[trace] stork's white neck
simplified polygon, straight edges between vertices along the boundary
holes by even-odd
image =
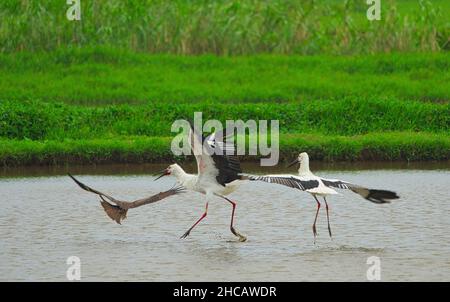
[[[308,175],[312,174],[309,167],[309,157],[307,156],[303,156],[305,157],[302,157],[300,165],[298,171],[299,175]]]
[[[172,172],[173,176],[174,176],[178,179],[184,177],[187,173],[177,164],[173,164],[171,167]]]

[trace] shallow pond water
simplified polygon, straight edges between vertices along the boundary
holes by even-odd
[[[63,173],[70,171],[78,175],[80,180],[93,187],[118,198],[129,200],[153,194],[171,187],[175,180],[171,177],[165,177],[154,183],[154,174],[165,165],[149,165],[133,170],[131,166],[90,167],[36,168],[2,170],[0,181],[0,233],[1,239],[0,280],[66,281],[67,257],[76,255],[81,261],[81,279],[87,281],[308,281],[366,281],[367,259],[372,256],[379,256],[381,267],[381,280],[450,281],[450,172],[448,162],[429,166],[330,166],[313,165],[319,175],[347,180],[358,184],[398,191],[401,199],[390,204],[376,205],[351,192],[344,192],[329,199],[333,240],[328,237],[325,210],[319,213],[317,243],[313,244],[312,225],[316,208],[315,200],[305,193],[277,185],[255,182],[244,183],[230,197],[238,202],[236,217],[236,228],[248,237],[248,242],[238,243],[229,230],[230,204],[218,199],[210,203],[208,217],[184,240],[178,239],[204,211],[204,197],[193,192],[171,197],[157,203],[129,211],[127,219],[119,226],[104,214],[96,196],[80,189]],[[283,168],[260,170],[256,165],[243,164],[244,170],[252,173],[285,172]]]

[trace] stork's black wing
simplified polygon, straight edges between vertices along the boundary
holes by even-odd
[[[239,175],[242,172],[239,159],[235,154],[234,133],[230,133],[226,129],[218,130],[208,136],[196,132],[192,122],[191,124],[190,141],[192,149],[196,158],[198,166],[198,170],[200,177],[206,174],[215,176],[218,183],[224,186],[229,183],[235,180],[241,179]],[[201,149],[197,146],[201,143]]]
[[[354,184],[347,182],[339,180],[333,179],[327,179],[321,178],[321,180],[325,186],[341,189],[348,189],[358,194],[364,198],[374,203],[380,204],[385,203],[390,203],[390,200],[394,199],[398,199],[399,197],[395,192],[386,190],[371,189]]]
[[[249,175],[245,175],[242,179],[247,179],[255,181],[263,181],[269,183],[273,183],[280,184],[286,186],[304,191],[315,188],[319,186],[319,181],[312,179],[303,179],[299,177],[295,177],[288,175],[269,175],[259,176]]]

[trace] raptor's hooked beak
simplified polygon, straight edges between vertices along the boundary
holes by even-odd
[[[164,176],[169,175],[170,175],[170,171],[167,169],[163,169],[165,170],[161,171],[161,175],[159,176],[155,179],[153,180],[155,181],[159,179]]]
[[[287,167],[290,167],[294,165],[299,163],[299,161],[297,157],[295,160],[290,163]]]

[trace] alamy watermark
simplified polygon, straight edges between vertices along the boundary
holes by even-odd
[[[81,5],[80,1],[82,0],[66,0],[66,4],[70,6],[69,7],[66,12],[66,16],[69,21],[80,21],[81,19]]]
[[[366,0],[367,5],[369,5],[369,7],[366,14],[368,20],[371,21],[377,20],[377,21],[381,20],[381,0]]]
[[[214,132],[218,134],[203,142],[196,140],[189,142],[189,133],[191,129],[191,124],[185,120],[177,120],[172,124],[171,131],[178,134],[173,138],[171,145],[171,150],[173,154],[177,156],[184,155],[200,155],[204,152],[209,152],[209,154],[226,155],[257,155],[259,150],[260,156],[270,156],[267,158],[262,158],[260,162],[261,166],[273,166],[277,164],[279,159],[279,120],[270,120],[270,130],[268,120],[260,120],[257,122],[254,120],[249,120],[245,122],[241,120],[227,120],[224,127],[220,121],[216,120],[208,120],[203,124],[202,112],[195,112],[193,124],[194,132],[200,134]],[[226,147],[234,144],[236,148]]]
[[[67,258],[66,263],[69,266],[66,272],[66,276],[69,281],[77,281],[81,280],[81,261],[79,257],[75,256],[71,256]]]
[[[372,281],[377,281],[381,280],[381,261],[379,257],[375,256],[372,256],[367,258],[366,264],[370,265],[368,269],[367,268],[366,276],[367,280]]]

